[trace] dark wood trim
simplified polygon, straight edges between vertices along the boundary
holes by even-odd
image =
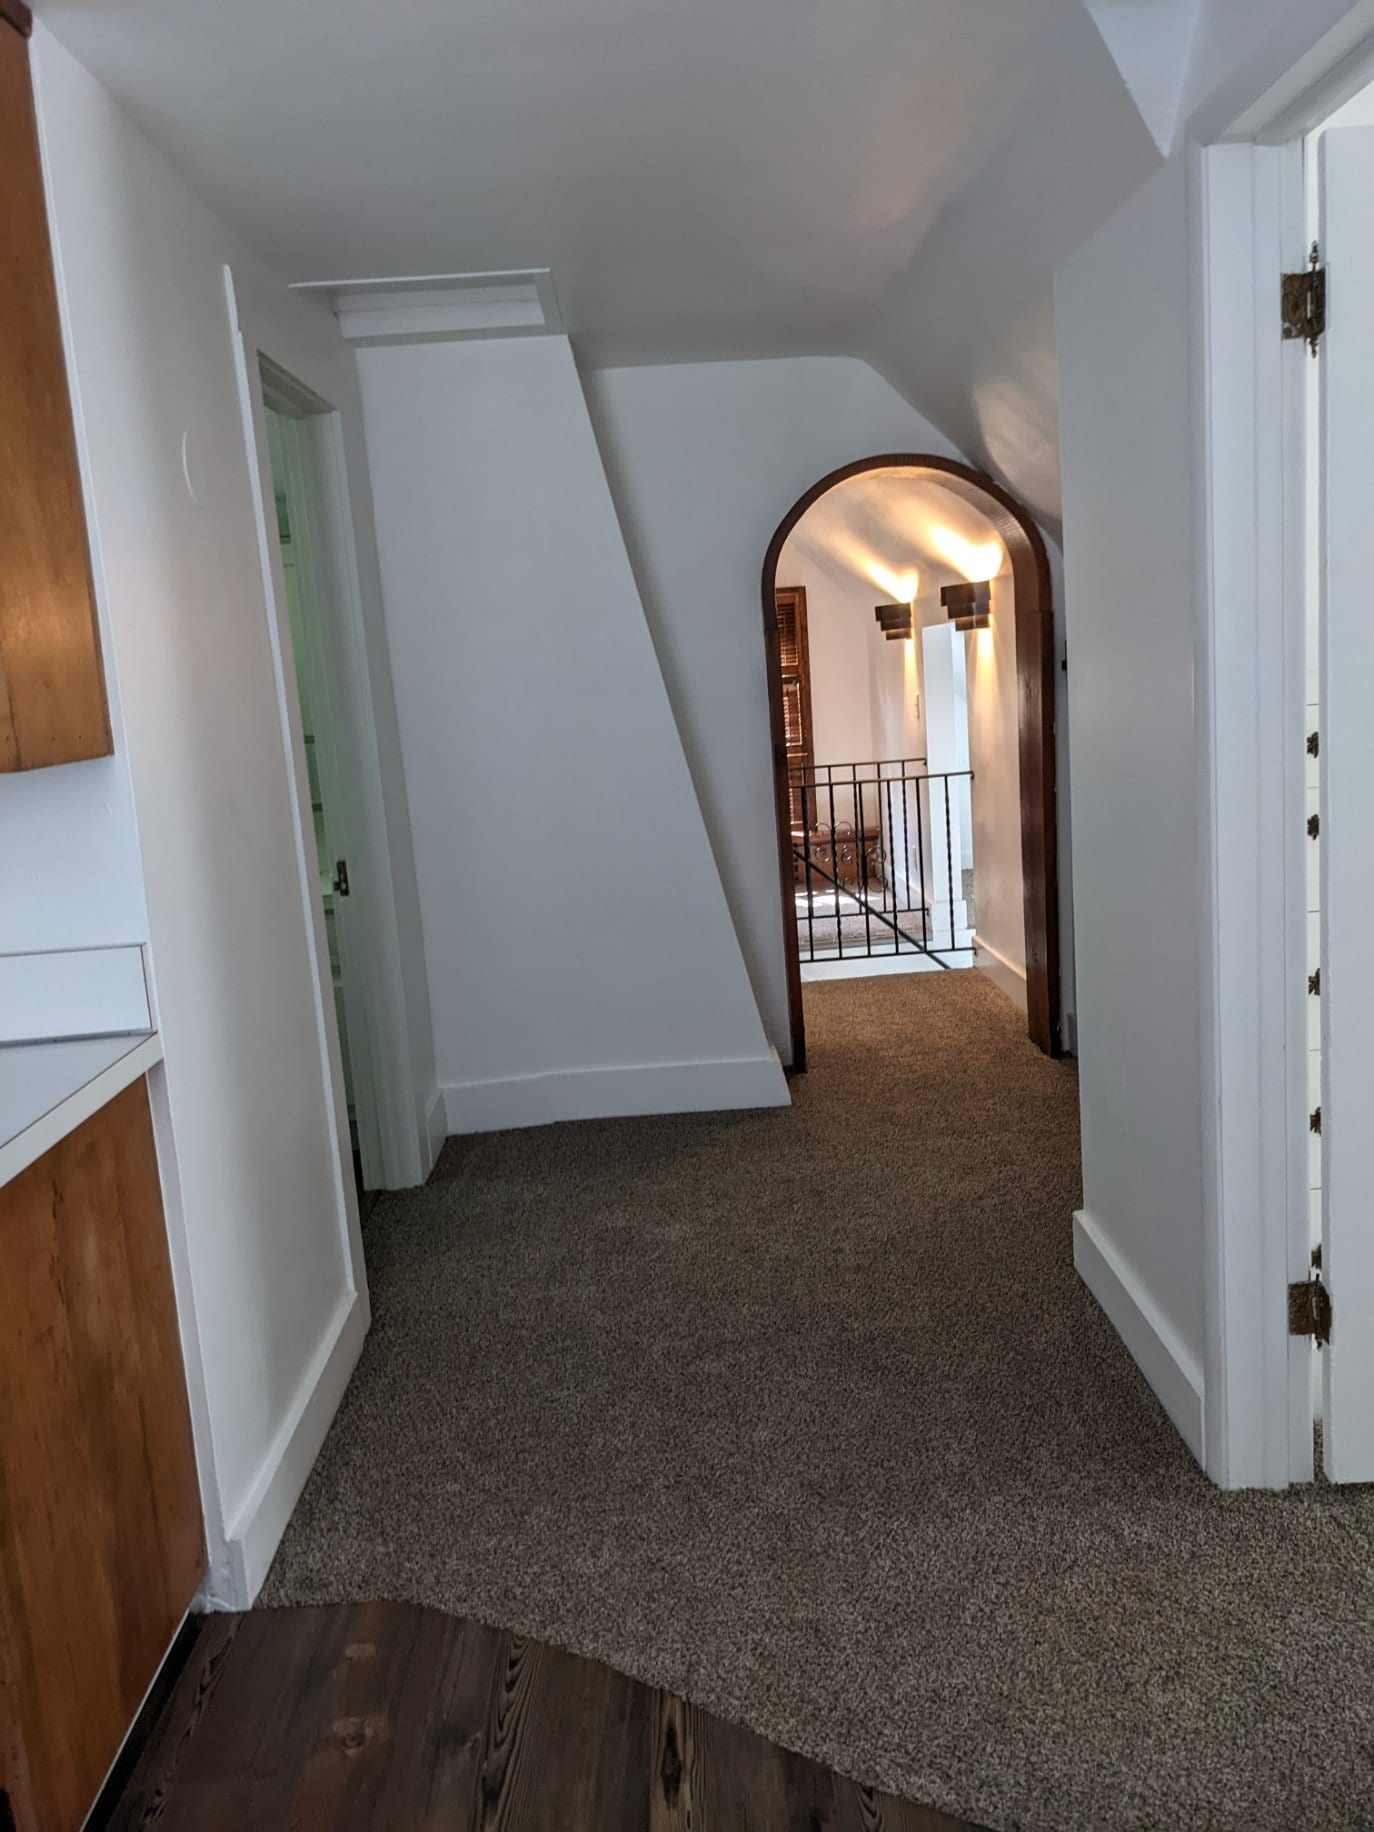
[[[202,1618],[188,1612],[170,1646],[83,1826],[82,1832],[106,1832],[133,1775],[160,1724],[197,1642]]]
[[[940,483],[988,518],[1006,546],[1012,568],[1018,692],[1023,887],[1029,1034],[1035,1044],[1051,1057],[1062,1054],[1055,730],[1056,726],[1052,581],[1044,540],[1027,510],[989,476],[959,462],[928,454],[881,454],[846,465],[823,478],[794,503],[772,537],[762,568],[762,598],[773,751],[782,915],[794,1068],[805,1068],[806,1045],[794,895],[786,756],[774,596],[778,562],[785,542],[806,510],[838,484],[876,470],[915,473]]]
[[[792,1050],[790,1068],[793,1073],[805,1072],[807,1064],[795,903],[795,872],[791,834],[791,801],[776,599],[776,570],[783,542],[798,516],[795,511],[770,544],[763,574],[764,637],[773,766],[775,814]]]
[[[27,39],[31,35],[33,21],[31,12],[23,0],[0,0],[0,20],[12,27]]]

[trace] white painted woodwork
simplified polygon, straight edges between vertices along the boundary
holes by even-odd
[[[0,956],[0,1045],[147,1032],[152,1023],[142,947],[129,946]]]
[[[1321,638],[1322,1036],[1322,1275],[1334,1306],[1331,1340],[1324,1356],[1324,1458],[1331,1480],[1374,1481],[1374,1055],[1374,979],[1368,930],[1374,905],[1374,846],[1371,842],[1370,796],[1374,775],[1374,721],[1369,706],[1374,673],[1374,618],[1370,613],[1370,582],[1374,575],[1374,447],[1374,241],[1368,230],[1374,195],[1374,128],[1331,129],[1321,140],[1321,243],[1328,271],[1328,326],[1321,353],[1322,431],[1321,477],[1323,553]]]

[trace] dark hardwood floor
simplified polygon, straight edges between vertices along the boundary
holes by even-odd
[[[587,1660],[474,1623],[405,1605],[375,1604],[205,1617],[197,1624],[188,1659],[106,1823],[117,1832],[153,1827],[169,1832],[557,1832],[763,1832],[776,1827],[818,1832],[971,1832],[962,1822],[866,1789],[745,1730]]]

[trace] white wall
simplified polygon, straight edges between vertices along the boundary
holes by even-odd
[[[0,955],[146,943],[148,932],[132,786],[130,781],[118,680],[105,595],[97,592],[97,609],[115,754],[105,758],[0,777]],[[79,399],[72,402],[83,483],[90,498],[90,472]]]
[[[806,490],[834,468],[888,450],[958,455],[944,437],[867,365],[847,357],[593,370],[585,378],[588,400],[647,616],[767,1033],[786,1061],[790,1044],[779,896],[769,721],[760,596],[763,558],[779,521]]]
[[[990,627],[966,634],[965,643],[970,767],[973,772],[972,807],[977,963],[1024,1010],[1027,1006],[1019,752],[1018,699],[1012,578],[1008,568],[992,584],[992,613]]]
[[[114,757],[4,776],[0,788],[0,954],[143,943],[147,938],[147,920],[139,863],[137,828],[125,756],[118,749]],[[109,683],[112,723],[117,716],[117,690]]]
[[[786,1086],[763,1032],[621,536],[571,352],[563,337],[388,345],[361,350],[359,361],[394,673],[419,880],[438,1070],[454,1132],[600,1114],[786,1103]]]
[[[1064,483],[1078,996],[1085,1204],[1077,1241],[1081,1266],[1195,1452],[1200,1452],[1203,1352],[1203,1124],[1200,955],[1204,918],[1200,837],[1203,767],[1196,716],[1189,251],[1185,161],[1177,154],[1063,267],[1056,287]]]
[[[273,284],[235,237],[180,180],[103,91],[40,24],[33,37],[35,76],[74,389],[84,441],[98,595],[109,636],[127,751],[109,776],[126,769],[138,820],[152,962],[166,1068],[154,1090],[176,1278],[206,1504],[214,1595],[245,1602],[260,1579],[366,1329],[366,1292],[352,1257],[317,1032],[318,990],[312,976],[225,290],[224,263]],[[100,884],[50,881],[56,899],[100,900]],[[199,503],[182,477],[185,440]]]
[[[918,656],[919,632],[927,607],[920,598],[913,606],[914,638],[898,643],[889,643],[875,620],[868,633],[871,712],[876,757],[913,761],[925,754],[924,702],[921,691]]]

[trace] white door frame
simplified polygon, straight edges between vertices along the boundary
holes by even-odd
[[[366,1044],[372,1068],[385,1187],[407,1187],[423,1181],[433,1164],[430,1118],[416,1098],[398,919],[388,840],[386,810],[344,448],[342,412],[358,411],[356,381],[343,372],[349,353],[326,338],[298,334],[283,318],[280,298],[249,275],[224,269],[248,451],[256,456],[250,468],[278,677],[279,708],[294,797],[298,862],[317,968],[328,959],[322,906],[317,890],[316,842],[303,749],[288,605],[276,529],[265,413],[264,362],[279,388],[285,379],[309,413],[328,523],[323,533],[338,584],[335,675],[342,691],[333,713],[353,769],[348,824],[357,856],[349,860],[350,877],[360,894],[352,925],[362,941],[367,970],[355,977],[366,1016]],[[322,979],[319,994],[320,1044],[327,1083],[333,1090],[340,1149],[350,1185],[352,1178],[341,1061],[332,996],[325,1000]],[[311,310],[291,299],[292,313]]]
[[[361,855],[351,833],[358,797],[353,788],[354,757],[340,755],[340,701],[346,702],[346,690],[341,691],[329,613],[350,595],[352,545],[349,528],[337,526],[331,510],[338,493],[337,417],[265,360],[261,365],[264,404],[277,416],[279,453],[286,475],[272,478],[275,488],[285,481],[300,624],[291,626],[293,659],[298,677],[302,662],[296,646],[303,643],[314,719],[313,744],[325,834],[334,864],[342,860],[350,874]],[[353,1100],[364,1188],[379,1189],[386,1183],[375,1056],[378,1029],[371,980],[371,937],[366,903],[335,896],[334,913]],[[322,875],[317,871],[316,886],[323,892]]]
[[[1280,1487],[1313,1477],[1311,1343],[1287,1334],[1287,1284],[1308,1277],[1311,1238],[1306,1185],[1307,1091],[1304,679],[1307,349],[1279,338],[1279,275],[1305,265],[1309,240],[1303,186],[1302,138],[1374,75],[1374,5],[1365,0],[1253,96],[1235,97],[1236,117],[1188,152],[1192,243],[1198,557],[1198,718],[1208,765],[1201,838],[1210,923],[1203,940],[1203,1055],[1206,1097],[1206,1469],[1223,1487]]]

